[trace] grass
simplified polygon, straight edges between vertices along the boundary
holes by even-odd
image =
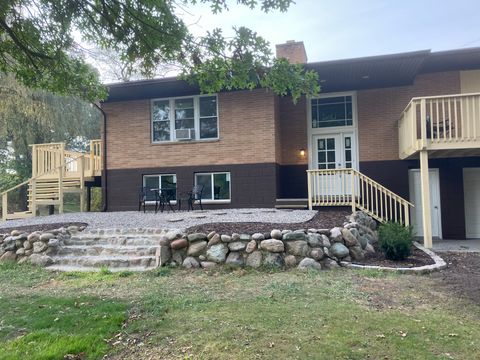
[[[480,358],[479,306],[438,290],[434,279],[427,276],[398,275],[368,271],[339,270],[324,272],[283,272],[228,269],[190,272],[176,269],[164,268],[144,273],[113,273],[109,272],[52,274],[32,267],[0,264],[0,349],[0,359],[62,359],[66,353],[81,354],[87,359],[99,359],[108,352],[109,359],[173,358],[194,359],[305,359],[310,358],[333,359],[470,359]],[[121,342],[104,341],[121,334]]]

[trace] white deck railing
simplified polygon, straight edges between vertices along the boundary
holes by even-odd
[[[405,108],[399,121],[399,146],[400,158],[405,159],[420,150],[446,150],[480,148],[480,92],[471,94],[464,94],[413,98]]]

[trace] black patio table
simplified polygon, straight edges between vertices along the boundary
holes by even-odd
[[[156,200],[157,199],[159,199],[159,206],[155,208],[155,213],[157,213],[159,207],[161,212],[163,212],[165,208],[165,204],[168,204],[169,208],[174,212],[175,212],[171,202],[175,200],[176,200],[176,193],[177,189],[175,188],[169,187],[171,188],[156,188],[150,189],[151,191],[155,193]]]

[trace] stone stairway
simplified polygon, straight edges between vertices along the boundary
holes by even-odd
[[[98,270],[103,267],[113,271],[143,271],[155,268],[156,260],[156,253],[159,246],[160,234],[120,234],[110,231],[100,231],[92,230],[75,234],[70,238],[64,240],[55,253],[50,255],[54,263],[46,268],[53,270],[68,271],[93,271]]]

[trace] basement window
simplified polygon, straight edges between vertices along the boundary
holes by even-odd
[[[229,202],[231,198],[231,189],[230,172],[217,172],[213,173],[195,173],[195,185],[203,185],[202,201],[223,202]]]

